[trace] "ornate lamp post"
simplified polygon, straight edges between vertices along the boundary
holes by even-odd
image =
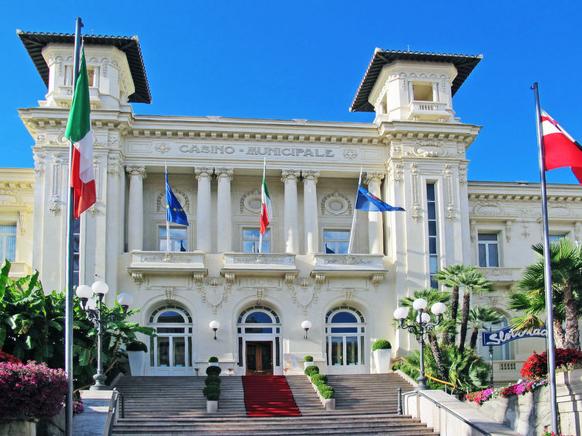
[[[98,333],[97,350],[97,373],[93,376],[95,383],[89,388],[92,390],[106,390],[110,388],[105,384],[106,377],[103,372],[102,357],[103,322],[101,314],[103,297],[110,291],[108,285],[103,281],[95,281],[92,286],[84,285],[79,285],[76,290],[76,295],[81,299],[81,306],[86,313],[88,318],[97,329]],[[126,312],[132,302],[133,298],[130,294],[120,293],[116,299]]]
[[[312,324],[309,320],[305,320],[301,323],[301,327],[305,332],[304,339],[307,339],[308,337],[308,333],[312,326]]]
[[[420,374],[417,380],[419,390],[423,390],[427,388],[426,381],[424,359],[424,353],[425,335],[439,325],[442,319],[442,316],[447,309],[444,303],[438,302],[432,305],[430,312],[437,317],[433,322],[430,314],[427,310],[428,303],[425,299],[419,298],[413,302],[413,308],[416,313],[413,321],[406,321],[409,314],[409,308],[405,307],[398,307],[394,312],[394,318],[399,321],[399,328],[408,330],[410,333],[414,334],[417,340],[420,344]]]

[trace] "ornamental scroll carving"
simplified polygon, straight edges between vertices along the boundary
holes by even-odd
[[[186,212],[190,212],[190,200],[188,195],[179,189],[172,187],[172,190],[178,199],[183,208]],[[156,197],[156,206],[155,210],[158,212],[165,212],[166,208],[165,192],[159,192]]]
[[[254,215],[260,212],[261,202],[261,196],[259,191],[256,189],[246,193],[241,196],[240,201],[240,212],[241,214],[245,213],[249,213]]]
[[[323,196],[320,206],[322,216],[328,215],[335,216],[345,216],[343,215],[351,216],[353,211],[351,202],[345,195],[336,191]]]

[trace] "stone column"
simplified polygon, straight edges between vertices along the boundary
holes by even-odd
[[[143,180],[146,176],[145,167],[132,166],[125,168],[130,177],[128,213],[128,251],[139,250],[143,250],[144,222],[143,186]]]
[[[197,242],[196,246],[198,250],[208,253],[211,251],[211,182],[212,168],[197,168],[195,171],[196,177],[198,181],[197,200]]]
[[[284,229],[285,251],[287,253],[294,254],[298,253],[299,246],[298,231],[298,207],[297,186],[297,182],[300,172],[293,170],[282,170],[282,180],[284,183]]]
[[[231,182],[233,174],[233,170],[228,168],[217,168],[216,173],[218,178],[217,199],[217,213],[216,217],[217,221],[217,252],[222,253],[232,251],[232,222],[231,199]]]
[[[383,214],[378,212],[370,212],[368,215],[369,226],[368,230],[369,242],[369,254],[384,254],[383,218]],[[367,173],[366,178],[366,184],[367,182],[369,192],[381,199],[381,181],[385,175],[381,173],[374,172],[372,173]]]
[[[304,218],[305,240],[305,248],[306,254],[313,254],[319,252],[318,219],[318,210],[316,186],[319,175],[319,172],[315,171],[302,171],[302,175],[304,180]]]

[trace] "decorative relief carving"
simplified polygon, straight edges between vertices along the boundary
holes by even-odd
[[[254,215],[260,212],[261,204],[261,195],[258,189],[245,193],[241,196],[240,203],[240,213],[245,213],[245,211],[249,213]]]
[[[131,176],[139,176],[145,179],[146,175],[145,167],[141,166],[129,166],[127,167],[126,168],[126,172]]]
[[[162,154],[165,154],[171,151],[171,148],[168,144],[164,143],[160,143],[156,145],[155,145],[154,149],[158,152]]]
[[[512,234],[511,235],[512,229],[513,220],[508,220],[506,221],[505,222],[505,233],[506,241],[509,242],[510,242]]]
[[[304,181],[309,180],[313,181],[317,183],[320,173],[318,171],[310,170],[302,170],[301,173],[304,180]]]
[[[429,141],[418,141],[415,146],[411,150],[411,154],[416,157],[423,158],[443,157],[447,156],[447,152],[445,148],[433,142]]]
[[[357,149],[353,149],[349,148],[351,149],[345,149],[343,153],[344,158],[348,159],[349,160],[355,160],[358,156],[358,151]]]
[[[410,167],[411,171],[412,179],[412,194],[413,202],[411,215],[413,219],[417,222],[421,220],[423,215],[423,211],[420,202],[420,178],[418,170],[416,163],[412,163]]]
[[[224,179],[225,180],[231,181],[233,177],[234,172],[232,168],[217,168],[215,169],[215,173],[217,176],[218,180]]]
[[[344,195],[336,191],[332,193],[327,194],[322,198],[320,207],[322,215],[341,216],[345,215],[352,216],[352,205],[349,199]]]
[[[318,300],[319,286],[313,286],[310,279],[306,277],[301,279],[300,286],[293,286],[290,290],[291,297],[293,302],[305,313],[307,312],[310,306]]]
[[[460,164],[458,174],[459,172],[459,183],[462,185],[466,185],[467,183],[467,165],[465,164]]]
[[[199,167],[195,169],[195,175],[198,180],[201,178],[209,177],[213,174],[213,169],[209,167]]]
[[[287,181],[297,181],[300,176],[300,172],[301,171],[285,169],[287,170],[282,170],[282,176],[281,181],[285,183]]]
[[[473,211],[474,215],[485,216],[491,216],[496,217],[503,216],[502,213],[503,213],[499,203],[480,203],[475,204]]]
[[[443,173],[446,183],[447,205],[447,209],[446,218],[450,221],[456,220],[457,216],[457,212],[455,204],[454,188],[453,183],[453,172],[452,168],[450,164],[446,164],[444,167]]]

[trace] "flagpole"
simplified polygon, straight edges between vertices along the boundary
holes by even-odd
[[[352,253],[356,223],[357,215],[356,216],[357,211],[356,206],[358,195],[358,190],[361,184],[362,179],[363,167],[361,167],[360,170],[358,182],[358,185],[356,193],[356,199],[353,206],[353,214],[351,227],[350,231],[350,235],[348,249],[348,254]]]
[[[168,219],[168,210],[170,206],[167,199],[167,193],[166,195],[166,253],[169,253],[170,239],[170,225]],[[168,177],[167,172],[167,165],[165,162],[165,190],[167,191],[168,188],[167,185],[169,182],[167,178]]]
[[[545,301],[547,322],[546,320],[547,338],[548,373],[550,388],[550,397],[552,428],[553,433],[559,434],[559,420],[557,408],[556,381],[555,382],[556,370],[554,329],[553,300],[551,268],[548,213],[547,198],[546,178],[544,161],[545,153],[541,122],[541,112],[538,83],[536,82],[531,86],[534,92],[536,109],[536,122],[539,151],[539,162],[541,186],[543,232],[544,254]]]
[[[69,195],[67,207],[67,239],[66,262],[66,275],[65,318],[65,371],[67,375],[67,387],[66,406],[65,429],[67,436],[73,436],[73,342],[74,290],[72,289],[74,281],[74,235],[73,231],[74,215],[74,190],[70,183],[72,172],[72,166],[74,145],[70,140],[69,151]],[[81,42],[81,29],[83,25],[81,18],[77,16],[75,26],[73,84],[73,94],[76,87],[76,83],[79,73]]]
[[[266,158],[264,158],[263,174],[261,182],[261,216],[263,212],[262,204],[263,200],[262,196],[263,194],[263,185],[262,183],[265,178],[266,170]],[[262,252],[263,233],[260,232],[259,239],[259,249],[258,251],[260,255]]]

